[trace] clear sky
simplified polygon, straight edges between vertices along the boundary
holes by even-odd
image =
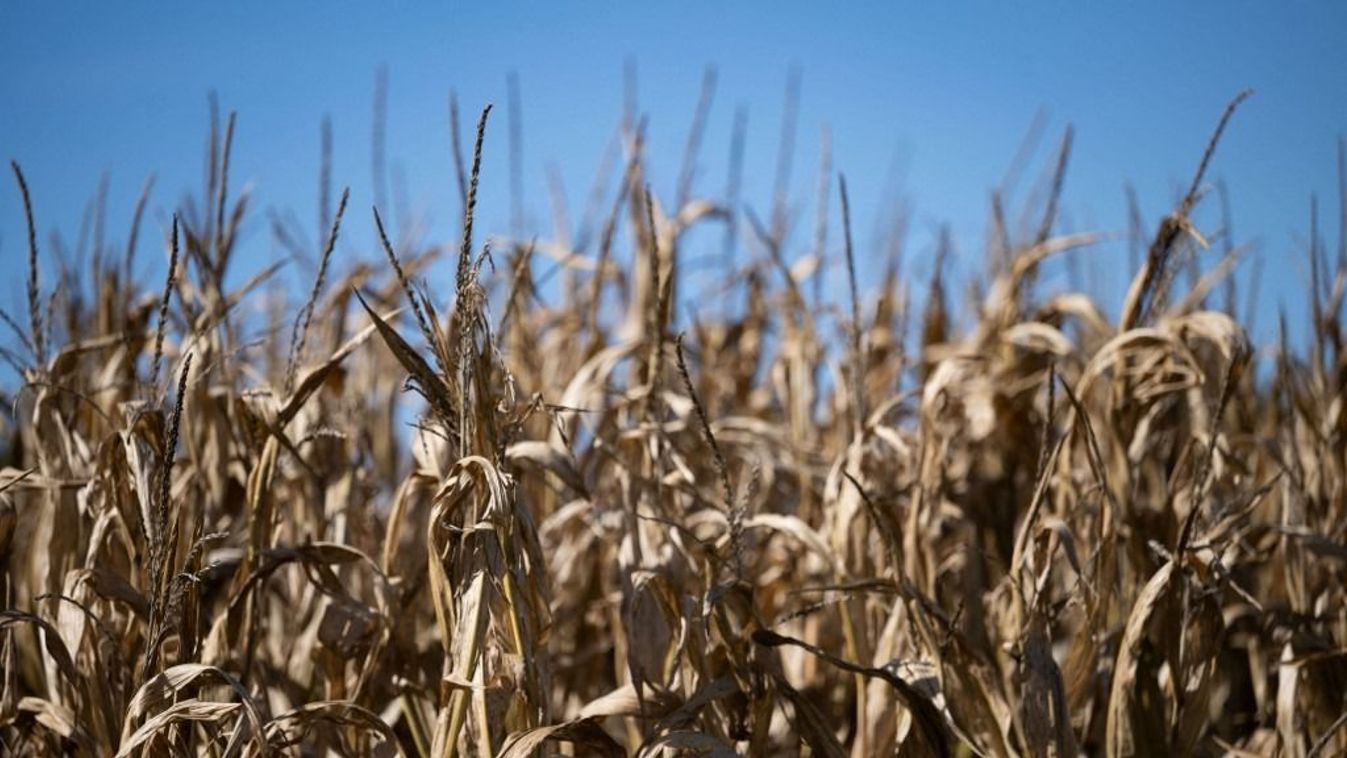
[[[104,172],[110,177],[108,237],[120,248],[139,186],[152,171],[158,177],[139,257],[146,275],[161,276],[164,262],[155,238],[179,199],[200,188],[209,90],[240,114],[231,187],[252,186],[259,209],[293,211],[315,238],[320,121],[329,113],[335,129],[335,182],[353,187],[342,255],[371,254],[371,104],[377,68],[387,65],[389,173],[404,176],[413,210],[433,239],[450,240],[458,211],[447,133],[447,93],[456,89],[469,126],[484,102],[497,103],[486,152],[480,217],[486,231],[504,231],[510,224],[506,76],[516,70],[521,85],[524,189],[530,231],[549,234],[548,167],[562,179],[573,219],[578,216],[622,109],[624,61],[636,62],[640,110],[648,115],[654,192],[670,200],[705,65],[718,66],[718,85],[697,176],[697,192],[722,196],[734,109],[745,107],[749,122],[743,199],[762,216],[768,213],[788,70],[798,64],[802,82],[792,196],[803,210],[791,255],[810,246],[820,128],[831,128],[835,169],[846,173],[852,194],[863,274],[879,270],[870,231],[900,196],[912,210],[906,273],[925,281],[940,223],[950,223],[960,271],[980,266],[990,190],[1001,183],[1037,118],[1044,133],[1010,206],[1015,210],[1050,164],[1063,128],[1074,125],[1075,141],[1058,230],[1126,230],[1125,182],[1137,188],[1149,233],[1186,185],[1226,101],[1247,86],[1257,91],[1232,122],[1209,175],[1229,186],[1237,242],[1253,242],[1263,262],[1257,339],[1267,342],[1279,306],[1304,325],[1310,195],[1319,194],[1324,237],[1333,250],[1337,240],[1336,142],[1347,126],[1347,3],[1229,2],[1166,3],[476,2],[0,3],[0,158],[20,160],[30,180],[45,252],[54,228],[73,246],[83,213]],[[0,287],[0,306],[22,313],[25,235],[17,190],[8,172],[0,182],[0,259],[13,274]],[[1126,286],[1124,246],[1114,243],[1082,255],[1096,293],[1116,304]],[[266,213],[255,213],[244,239],[243,274],[281,253],[267,231]],[[1210,231],[1220,224],[1212,195],[1199,218]],[[718,238],[691,253],[718,252]],[[1043,286],[1066,286],[1060,271]]]

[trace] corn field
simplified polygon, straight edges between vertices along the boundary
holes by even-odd
[[[5,228],[27,230],[26,311],[3,312],[13,385],[0,390],[0,547],[5,611],[0,616],[0,752],[11,755],[856,756],[1347,755],[1347,362],[1342,325],[1347,245],[1332,256],[1311,229],[1310,324],[1282,323],[1280,343],[1256,352],[1237,315],[1229,276],[1245,251],[1192,218],[1207,192],[1206,168],[1243,95],[1196,136],[1191,189],[1145,240],[1116,318],[1084,292],[1044,292],[1036,277],[1046,262],[1087,254],[1099,234],[1053,234],[1071,135],[1063,141],[1049,195],[1024,234],[993,213],[982,285],[954,295],[939,271],[927,282],[902,277],[892,249],[854,245],[845,179],[824,168],[813,213],[777,204],[766,221],[742,212],[737,198],[699,196],[685,181],[667,199],[650,190],[642,123],[627,119],[610,187],[586,232],[566,239],[487,237],[473,227],[483,140],[492,139],[488,107],[448,181],[461,199],[462,238],[419,244],[323,185],[324,244],[305,252],[304,293],[288,298],[274,267],[236,272],[250,197],[229,185],[234,116],[212,120],[204,191],[152,234],[136,212],[125,255],[108,245],[86,270],[53,271],[37,238],[44,207],[13,163],[25,207],[2,209]],[[689,293],[688,233],[697,228],[743,241],[711,290]],[[163,281],[136,281],[131,267],[142,225],[167,266]],[[343,232],[359,224],[375,230],[379,245],[358,261],[333,253]],[[846,272],[847,289],[817,294],[823,266]],[[452,292],[426,285],[452,273]]]

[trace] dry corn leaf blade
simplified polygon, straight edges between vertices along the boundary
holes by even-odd
[[[591,718],[582,718],[555,725],[539,727],[509,736],[495,758],[529,758],[547,742],[553,740],[569,742],[601,756],[620,758],[627,755],[626,751],[614,740]]]
[[[1141,723],[1141,709],[1153,710],[1156,704],[1145,705],[1137,702],[1151,692],[1146,682],[1139,682],[1138,662],[1154,613],[1166,600],[1174,580],[1175,566],[1172,561],[1164,564],[1151,577],[1142,589],[1133,605],[1118,648],[1108,702],[1105,749],[1109,756],[1130,756],[1145,748],[1137,743],[1149,733],[1149,727]]]
[[[386,344],[404,368],[416,381],[442,422],[453,428],[457,414],[456,405],[445,382],[393,328],[371,308],[358,291],[354,291],[356,296]]]
[[[193,699],[188,699],[173,704],[149,719],[134,732],[124,739],[117,754],[117,758],[128,758],[144,745],[162,733],[167,728],[180,723],[189,722],[210,722],[222,725],[226,719],[237,714],[244,707],[238,703],[212,702]]]

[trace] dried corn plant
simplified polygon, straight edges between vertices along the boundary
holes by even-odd
[[[987,286],[952,311],[939,264],[928,292],[899,276],[894,245],[876,251],[853,246],[846,183],[833,180],[825,137],[813,250],[792,263],[789,206],[778,192],[769,227],[729,198],[697,197],[691,177],[716,78],[709,71],[673,206],[649,188],[642,122],[623,120],[621,171],[573,236],[563,218],[553,240],[475,239],[473,219],[489,112],[482,113],[470,162],[456,145],[463,237],[447,247],[420,245],[373,214],[379,266],[335,254],[342,230],[363,222],[342,193],[334,213],[325,166],[320,245],[278,221],[275,235],[313,274],[307,300],[287,303],[268,268],[230,287],[249,197],[229,193],[234,117],[213,116],[203,197],[180,208],[164,238],[168,274],[161,286],[130,277],[143,194],[124,261],[97,249],[91,272],[43,282],[36,228],[42,209],[15,163],[29,235],[27,314],[4,314],[17,385],[7,389],[0,515],[5,610],[0,617],[0,736],[5,754],[158,755],[1034,755],[1341,755],[1346,751],[1347,361],[1341,330],[1347,255],[1333,263],[1313,233],[1309,351],[1290,350],[1291,325],[1263,367],[1235,317],[1210,305],[1241,250],[1180,291],[1175,275],[1209,244],[1192,217],[1228,109],[1182,202],[1160,223],[1116,321],[1084,293],[1037,294],[1036,273],[1050,258],[1085,254],[1095,235],[1052,235],[1071,139],[1065,138],[1037,224],[1018,237],[997,204]],[[731,260],[718,286],[726,305],[688,311],[687,231],[724,225],[742,231],[752,257]],[[833,303],[817,294],[837,216],[850,288]],[[883,272],[877,292],[858,286],[857,260]],[[427,271],[454,270],[452,294],[427,288]]]

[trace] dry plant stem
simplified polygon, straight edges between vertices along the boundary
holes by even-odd
[[[456,281],[460,294],[467,281],[472,261],[472,247],[473,225],[481,166],[483,147],[487,122],[492,107],[489,103],[483,110],[478,123],[471,170],[463,216],[463,236],[459,251]]]
[[[1198,476],[1194,478],[1190,495],[1190,510],[1182,526],[1174,554],[1180,560],[1189,547],[1193,527],[1201,511],[1203,491],[1207,482],[1215,455],[1220,434],[1219,426],[1227,408],[1236,383],[1242,373],[1248,356],[1241,353],[1234,356],[1228,366],[1222,381],[1218,403],[1215,412],[1211,418],[1211,427],[1208,431],[1209,442],[1202,457]]]
[[[373,214],[377,232],[383,249],[407,298],[419,328],[427,343],[431,348],[442,377],[449,377],[453,375],[448,368],[449,362],[444,354],[443,347],[425,311],[425,304],[413,287],[405,272],[393,247],[389,241],[378,208],[373,208]]]
[[[683,343],[686,334],[680,333],[676,339],[675,345],[678,370],[696,414],[702,436],[711,451],[722,489],[723,507],[729,515],[730,531],[730,545],[736,568],[736,578],[742,574],[742,531],[744,515],[743,511],[734,498],[726,461],[720,446],[715,437],[704,407],[697,393],[686,364]]]
[[[178,384],[178,390],[169,428],[167,443],[159,464],[159,478],[155,503],[155,523],[151,534],[151,557],[150,574],[153,590],[150,602],[149,624],[151,648],[145,659],[142,679],[148,679],[155,667],[160,640],[168,620],[164,616],[168,599],[169,579],[174,570],[173,563],[176,546],[169,532],[171,501],[172,471],[174,463],[192,358],[190,354],[185,357]]]
[[[123,273],[124,281],[127,286],[131,284],[134,275],[133,270],[142,218],[155,183],[156,176],[152,173],[146,180],[138,197],[133,212],[124,258]]]
[[[797,66],[793,66],[788,73],[781,128],[781,135],[778,148],[773,194],[771,237],[778,246],[784,241],[788,220],[788,196],[795,144],[801,83],[801,69]]]
[[[299,363],[303,358],[304,349],[315,306],[323,287],[329,263],[338,238],[341,222],[349,197],[349,187],[344,189],[327,240],[320,258],[319,265],[313,288],[304,305],[296,316],[291,335],[291,352],[287,364],[285,384],[285,392],[287,396],[293,388]]]
[[[173,218],[170,245],[170,260],[163,293],[160,301],[149,385],[153,388],[158,386],[158,377],[162,360],[164,339],[169,306],[177,275],[179,252],[179,230],[178,219],[175,213]]]
[[[866,359],[862,344],[862,327],[855,262],[852,241],[849,199],[844,175],[839,175],[839,192],[842,210],[851,312],[850,330],[852,355],[853,428],[858,435],[863,428],[867,414],[865,403]]]
[[[831,184],[831,165],[832,157],[831,134],[826,125],[822,130],[820,138],[818,183],[816,190],[817,197],[813,249],[816,270],[813,275],[813,310],[821,309],[823,284],[826,270],[829,206],[829,191]]]
[[[727,216],[722,255],[725,269],[732,273],[735,267],[734,254],[737,243],[739,208],[739,197],[743,170],[745,141],[747,128],[747,111],[743,107],[736,108],[730,145],[729,166],[725,196]]]
[[[30,340],[34,350],[34,357],[40,367],[46,364],[46,342],[40,307],[40,292],[38,280],[38,252],[36,228],[28,186],[23,173],[17,161],[11,161],[11,167],[19,187],[23,203],[28,235],[28,272],[27,293],[29,314]]]
[[[654,203],[650,188],[646,185],[643,196],[646,226],[648,237],[648,288],[653,299],[647,315],[646,335],[650,342],[650,351],[646,381],[649,386],[650,397],[649,404],[655,421],[659,421],[659,410],[662,406],[660,398],[666,329],[666,309],[665,294],[668,288],[668,278],[661,279],[661,259],[659,247],[659,238],[654,221]]]
[[[512,269],[510,288],[505,300],[505,310],[494,332],[498,335],[505,335],[507,329],[510,325],[511,320],[523,307],[521,300],[532,294],[532,281],[530,277],[530,269],[536,248],[536,239],[532,239],[529,244],[521,249],[518,253]]]
[[[598,341],[602,337],[603,327],[600,321],[602,314],[603,293],[605,284],[608,279],[608,271],[614,242],[623,207],[627,203],[631,189],[637,181],[644,139],[645,121],[638,124],[632,143],[633,148],[617,192],[613,205],[600,234],[598,254],[590,297],[589,328],[594,340]]]
[[[1069,125],[1064,134],[1057,161],[1047,207],[1035,239],[1035,244],[1040,245],[1048,240],[1057,214],[1057,209],[1064,183],[1073,141],[1074,131]]]
[[[1158,295],[1153,291],[1157,282],[1163,279],[1175,245],[1182,235],[1192,230],[1189,214],[1196,201],[1201,182],[1225,128],[1239,105],[1252,95],[1252,90],[1245,90],[1237,95],[1227,106],[1208,143],[1188,191],[1173,214],[1163,219],[1149,248],[1146,260],[1128,292],[1120,325],[1120,330],[1125,331],[1145,321],[1154,300]]]
[[[451,92],[449,100],[450,124],[450,139],[457,181],[456,184],[462,205],[466,209],[468,192],[468,184],[460,138],[459,108],[456,93]]]
[[[708,66],[704,69],[700,94],[689,131],[678,179],[674,206],[675,210],[681,210],[689,200],[696,169],[696,164],[707,120],[716,89],[717,71],[714,66]]]
[[[469,415],[467,403],[472,368],[468,357],[472,346],[472,320],[475,315],[469,302],[470,296],[469,288],[473,286],[475,277],[472,265],[472,240],[473,224],[487,121],[492,105],[487,105],[483,110],[478,124],[466,204],[464,210],[463,225],[464,229],[457,267],[455,311],[459,333],[458,368],[461,375],[458,396],[459,428],[459,454],[461,458],[468,455],[472,437],[472,420]],[[489,258],[489,248],[484,254],[484,258]]]
[[[225,216],[228,177],[236,119],[236,114],[232,111],[228,117],[226,126],[217,191],[215,213],[214,264],[217,268],[216,273],[217,284],[225,264],[226,237]]]
[[[320,161],[318,211],[318,230],[320,234],[326,232],[331,224],[331,198],[333,138],[331,118],[325,115],[321,123],[320,132]]]
[[[902,579],[903,563],[901,541],[898,536],[891,528],[888,521],[882,517],[877,505],[861,484],[851,472],[844,471],[843,475],[854,488],[865,506],[868,514],[882,538],[881,543],[888,555],[889,561],[900,582]]]

